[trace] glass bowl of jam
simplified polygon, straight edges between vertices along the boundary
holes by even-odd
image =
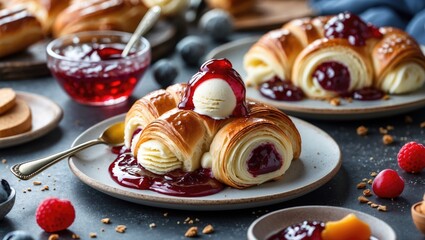
[[[131,36],[131,33],[112,31],[91,31],[67,35],[56,39],[49,43],[47,47],[47,59],[48,67],[53,75],[64,90],[71,98],[77,102],[88,105],[103,106],[116,104],[127,100],[140,80],[151,62],[151,49],[148,41],[142,37],[135,43],[127,57],[122,57],[121,54]]]

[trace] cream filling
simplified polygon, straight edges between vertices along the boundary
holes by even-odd
[[[391,94],[401,94],[411,92],[420,88],[424,85],[425,81],[425,69],[416,63],[409,62],[402,64],[387,74],[382,82],[381,88],[382,90]]]
[[[129,148],[132,146],[133,135],[134,133],[141,124],[142,126],[142,122],[138,119],[134,118],[132,118],[126,122],[124,132],[124,142],[126,147]]]
[[[297,70],[295,68],[294,71],[298,71],[293,80],[294,84],[302,89],[307,96],[315,98],[323,98],[336,96],[337,92],[329,91],[323,88],[318,81],[313,78],[313,74],[320,64],[331,61],[338,62],[346,66],[350,75],[350,83],[348,91],[350,91],[361,88],[371,86],[372,82],[372,78],[367,73],[368,69],[358,54],[353,51],[345,49],[337,49],[333,50],[327,49],[319,51],[316,53],[309,56],[303,60]]]
[[[283,67],[273,58],[263,52],[256,52],[252,51],[247,53],[244,58],[244,67],[247,73],[247,77],[245,79],[245,83],[249,86],[257,86],[265,81],[277,76],[281,79],[285,79],[285,71]]]
[[[164,174],[173,170],[177,169],[182,168],[182,162],[178,160],[176,156],[170,151],[170,149],[157,140],[150,140],[141,144],[138,151],[137,158],[138,163],[146,169],[154,173],[159,174]]]

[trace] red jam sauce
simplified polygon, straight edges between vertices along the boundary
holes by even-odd
[[[340,63],[332,61],[328,61],[330,62],[325,62],[320,64],[313,73],[313,79],[317,81],[321,86],[324,90],[333,91],[339,93],[343,93],[348,91],[350,84],[351,79],[350,74],[347,67]]]
[[[255,177],[259,175],[269,173],[277,170],[281,168],[283,163],[283,159],[277,151],[274,145],[269,143],[266,143],[259,146],[252,151],[247,162],[248,167],[248,171]]]
[[[54,76],[61,84],[67,93],[74,99],[79,102],[93,104],[99,103],[100,106],[105,102],[123,98],[124,99],[130,96],[135,86],[141,78],[149,64],[149,58],[146,58],[146,63],[141,62],[137,64],[127,65],[123,62],[112,63],[104,66],[102,63],[96,64],[96,62],[112,60],[117,60],[121,58],[121,53],[125,46],[121,44],[115,44],[111,46],[86,45],[80,46],[69,46],[61,50],[59,54],[67,57],[73,59],[72,61],[65,61],[57,62],[55,67],[51,68]],[[83,61],[76,63],[79,60]]]
[[[320,221],[303,221],[302,223],[296,224],[288,227],[274,234],[267,238],[267,240],[322,240],[321,234],[325,228],[325,223]],[[375,237],[371,236],[369,240],[379,240]]]
[[[368,88],[364,88],[354,91],[352,94],[352,98],[356,100],[368,101],[373,100],[377,100],[382,99],[385,95],[386,94],[382,91],[375,88],[367,87]]]
[[[378,28],[370,24],[365,23],[361,18],[356,15],[349,12],[345,12],[337,15],[331,18],[324,26],[325,36],[330,39],[337,38],[344,38],[348,40],[351,45],[358,46],[363,46],[366,44],[366,40],[370,38],[381,38],[382,36]]]
[[[233,117],[243,117],[248,115],[248,110],[246,104],[245,98],[246,92],[244,83],[239,74],[233,69],[230,61],[226,59],[213,59],[206,62],[200,67],[200,71],[193,76],[189,82],[187,86],[186,91],[181,101],[178,106],[181,109],[190,110],[194,110],[193,96],[196,89],[202,83],[211,79],[217,78],[225,80],[231,87],[236,98],[236,106],[232,114]]]
[[[122,186],[136,189],[147,190],[151,190],[162,194],[181,197],[197,197],[211,195],[221,191],[224,187],[224,185],[212,177],[209,169],[199,169],[193,172],[185,172],[181,170],[175,170],[164,175],[155,174],[143,168],[128,150],[122,148],[119,152],[117,158],[113,161],[109,167],[109,172],[114,181]],[[113,150],[116,152],[117,149]]]
[[[261,84],[259,90],[262,96],[273,100],[284,101],[299,101],[303,99],[304,95],[303,91],[299,88],[295,86],[289,81],[283,81],[279,78],[277,76]]]

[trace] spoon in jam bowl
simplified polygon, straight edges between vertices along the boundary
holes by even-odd
[[[124,122],[118,122],[107,127],[97,139],[91,140],[76,146],[72,148],[62,152],[43,158],[22,163],[17,164],[11,167],[11,170],[14,175],[20,179],[27,180],[33,177],[59,161],[89,147],[99,144],[105,144],[112,147],[121,146],[124,144]]]

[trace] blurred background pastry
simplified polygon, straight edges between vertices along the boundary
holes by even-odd
[[[206,0],[207,4],[212,8],[217,8],[222,9],[234,15],[242,14],[242,13],[251,11],[254,7],[256,2],[256,0]]]

